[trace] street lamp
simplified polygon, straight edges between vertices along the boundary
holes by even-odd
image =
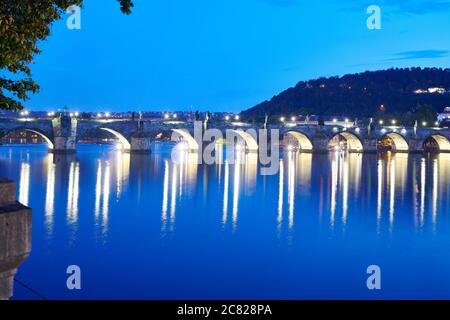
[[[283,122],[285,121],[285,117],[280,117],[280,121]]]
[[[164,116],[164,119],[169,119],[169,114],[166,113]]]
[[[382,125],[384,124],[384,121],[383,120],[379,120],[379,124]]]
[[[177,114],[173,114],[173,118],[176,119],[177,118]]]
[[[235,119],[237,122],[240,118],[240,116],[238,115],[237,116],[236,114]]]
[[[228,116],[225,116],[225,120],[228,121],[230,120],[230,116],[226,115]]]
[[[423,121],[425,122],[422,122],[422,124],[425,128],[427,126],[427,122]]]
[[[296,117],[294,115],[291,119],[291,121],[295,122],[296,121]]]
[[[398,122],[396,120],[392,120],[392,124],[394,125]]]

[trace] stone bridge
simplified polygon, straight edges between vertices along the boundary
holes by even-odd
[[[150,152],[151,142],[155,140],[168,139],[175,133],[179,140],[184,142],[188,150],[197,151],[199,147],[198,131],[205,128],[207,124],[199,122],[173,121],[96,120],[85,120],[63,116],[53,118],[43,119],[0,119],[0,132],[4,135],[16,131],[30,131],[39,135],[48,143],[50,152],[63,153],[75,152],[77,143],[81,139],[97,136],[99,131],[106,132],[120,141],[124,151],[142,153]],[[286,150],[292,150],[306,152],[326,152],[332,149],[344,149],[350,152],[376,152],[381,148],[386,148],[395,152],[422,152],[426,151],[443,152],[450,152],[450,130],[434,128],[388,127],[324,126],[311,126],[287,124],[269,126],[269,140],[272,136],[270,130],[278,130],[280,146]],[[210,123],[207,127],[217,129],[227,138],[226,131],[233,132],[235,141],[241,144],[248,152],[256,152],[259,147],[259,131],[263,127],[241,123],[219,122],[214,124]]]

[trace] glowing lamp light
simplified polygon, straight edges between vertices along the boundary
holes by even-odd
[[[422,122],[422,124],[424,127],[427,126],[427,122]]]
[[[391,124],[392,123],[394,125],[398,122],[396,120],[392,120]]]
[[[164,114],[164,119],[169,119],[170,115],[169,117],[169,114]]]
[[[99,118],[101,118],[102,114],[101,116],[101,113],[98,113],[97,116]]]
[[[437,122],[435,122],[435,126],[438,126],[440,124]]]
[[[381,131],[383,134],[386,133],[386,129],[383,128]]]
[[[347,119],[346,117],[345,122],[348,123],[349,121],[348,117]]]
[[[384,123],[383,119],[382,121],[381,119],[379,122],[380,125],[383,125]]]
[[[226,115],[228,116],[225,116],[225,120],[228,121],[230,120],[230,116]]]
[[[285,121],[285,117],[280,117],[280,121],[283,122]]]
[[[105,117],[110,117],[110,113],[108,112],[106,112],[105,115]]]
[[[291,121],[296,121],[296,117],[295,116],[291,118]]]
[[[360,131],[360,128],[356,128],[355,131],[357,133],[361,132]]]
[[[240,116],[238,115],[237,116],[236,114],[235,119],[237,122],[240,118]]]
[[[333,123],[337,123],[337,119],[335,118],[331,121],[333,121]]]
[[[173,114],[174,115],[172,116],[175,120],[177,118],[177,114]]]
[[[78,117],[79,116],[79,112],[75,112],[75,117]]]

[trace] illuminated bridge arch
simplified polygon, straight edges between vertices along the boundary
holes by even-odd
[[[313,149],[313,145],[309,137],[303,133],[298,131],[290,131],[285,134],[285,136],[284,140],[286,148],[289,150],[312,151]]]
[[[197,142],[187,130],[181,129],[172,129],[172,131],[178,135],[183,141],[187,143],[187,148],[188,148],[190,152],[198,152],[199,148],[199,146]]]
[[[7,131],[6,133],[5,131],[5,136],[14,132],[26,131],[34,133],[40,136],[47,144],[49,149],[52,150],[54,149],[54,144],[52,140],[45,134],[39,130],[27,128],[18,127],[20,128],[15,128]]]
[[[256,140],[251,134],[240,129],[236,129],[238,130],[232,130],[233,134],[234,133],[241,138],[245,142],[246,150],[246,151],[250,152],[254,152],[258,151],[258,144]]]
[[[424,150],[430,152],[450,152],[450,141],[444,136],[438,134],[434,134],[425,139],[423,146]]]
[[[363,150],[363,145],[360,139],[356,134],[349,132],[341,132],[336,134],[331,138],[329,142],[329,146],[337,150],[341,148],[340,143],[340,141],[344,140],[345,142],[345,149],[350,152],[362,152]]]
[[[379,148],[397,152],[408,152],[409,150],[409,146],[407,141],[404,136],[398,133],[394,132],[391,132],[384,135],[378,140],[378,144]]]
[[[122,145],[122,149],[125,151],[129,152],[131,149],[131,145],[127,138],[117,131],[109,128],[100,128],[98,129],[106,131],[112,134],[119,140]]]

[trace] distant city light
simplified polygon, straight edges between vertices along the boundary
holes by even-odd
[[[435,126],[438,126],[440,124],[437,122],[435,122]]]
[[[110,117],[110,113],[108,112],[106,112],[105,115],[105,117]]]
[[[283,122],[285,121],[285,117],[280,117],[280,121]]]
[[[383,119],[382,121],[381,119],[379,122],[380,125],[383,125],[384,123]]]
[[[238,116],[237,114],[235,117],[235,120],[239,120],[240,118],[239,114]]]
[[[394,125],[398,122],[396,120],[392,120],[391,124],[392,123]]]
[[[172,116],[175,120],[177,118],[177,114],[173,114],[174,115]]]
[[[169,114],[165,113],[167,114],[164,114],[164,119],[169,119],[170,115],[169,117]]]
[[[228,116],[225,116],[225,120],[228,121],[230,120],[230,116],[226,115]]]
[[[422,124],[423,126],[427,126],[427,122],[422,122]]]

